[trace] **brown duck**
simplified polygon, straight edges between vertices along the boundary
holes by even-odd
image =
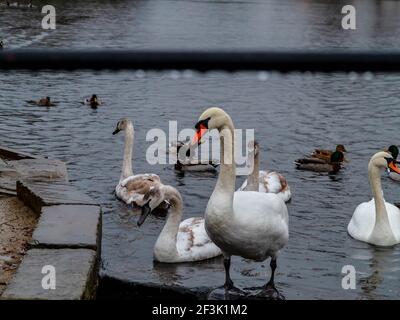
[[[337,152],[345,153],[347,151],[344,146],[345,145],[340,144],[338,146],[337,144],[335,151],[320,149],[315,149],[310,155],[311,157],[320,159],[326,161],[324,162],[329,162],[333,153],[336,151]],[[345,158],[344,161],[347,161]]]

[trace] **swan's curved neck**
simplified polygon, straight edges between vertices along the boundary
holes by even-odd
[[[375,210],[376,214],[375,225],[373,230],[373,234],[376,233],[384,233],[391,232],[390,224],[389,221],[382,189],[381,184],[381,176],[380,169],[371,162],[368,169],[369,175],[369,179],[373,195],[375,202]]]
[[[128,177],[133,175],[132,164],[133,155],[134,133],[134,129],[132,124],[128,124],[127,128],[125,130],[125,141],[124,154],[122,171],[120,180],[122,181]]]
[[[247,181],[248,181],[246,188],[246,191],[259,191],[259,161],[260,163],[259,156],[259,151],[254,154],[254,152],[250,153],[249,156],[249,160],[251,164],[253,161],[253,170],[251,174],[249,176]],[[253,159],[250,158],[253,157]]]
[[[233,195],[235,191],[236,167],[234,156],[234,127],[232,121],[230,121],[219,129],[220,137],[220,160],[221,158],[220,173],[212,196],[217,196],[217,194],[221,193],[229,195],[233,198]]]
[[[182,210],[183,204],[181,196],[177,193],[174,192],[174,194],[169,200],[171,207],[170,207],[167,220],[158,238],[155,246],[155,250],[160,254],[164,255],[169,258],[178,256],[177,245],[177,235],[179,230],[179,226],[181,221],[183,212]]]

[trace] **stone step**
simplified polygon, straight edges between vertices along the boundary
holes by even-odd
[[[100,206],[81,205],[57,205],[43,207],[41,215],[37,226],[32,237],[31,246],[37,248],[86,248],[96,250],[100,250],[101,236],[101,210]]]
[[[48,206],[68,204],[73,205],[97,205],[97,203],[83,192],[65,182],[46,182],[28,181],[24,180],[17,182],[17,192],[19,199],[34,210],[39,216],[43,206]]]
[[[18,151],[2,146],[0,148],[0,158],[4,158],[7,160],[11,160],[30,159],[37,159],[42,158],[25,152]]]
[[[27,253],[18,269],[16,274],[1,297],[1,299],[10,300],[8,299],[18,300],[22,299],[27,300],[69,300],[92,299],[95,297],[95,291],[97,284],[97,274],[98,264],[96,260],[96,252],[88,249],[31,249]],[[43,269],[46,266],[54,267],[55,273],[55,289],[51,289],[43,288],[42,281],[44,277],[49,277],[50,274]]]

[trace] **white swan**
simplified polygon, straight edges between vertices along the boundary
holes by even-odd
[[[391,154],[387,152],[377,152],[370,160],[368,168],[369,179],[373,195],[373,199],[368,202],[361,203],[355,210],[348,226],[348,233],[355,239],[375,245],[380,246],[391,246],[400,243],[400,209],[393,205],[385,201],[381,186],[381,169],[389,168],[400,174],[400,169],[396,164]]]
[[[260,148],[258,143],[252,140],[249,144],[248,160],[254,163],[252,172],[247,179],[243,182],[242,186],[237,191],[257,191],[267,193],[274,193],[283,199],[282,200],[286,202],[290,200],[291,196],[291,192],[290,187],[283,175],[279,174],[278,172],[266,170],[259,170],[260,156]]]
[[[204,223],[204,219],[199,217],[191,218],[181,221],[183,213],[183,202],[180,194],[177,189],[171,186],[163,185],[154,187],[143,197],[146,203],[142,208],[142,214],[138,221],[138,226],[142,225],[148,215],[163,202],[168,203],[170,207],[168,216],[165,225],[156,242],[154,249],[154,260],[157,261],[167,263],[192,262],[213,258],[222,254],[221,250],[210,240],[205,230]]]
[[[155,174],[133,174],[132,165],[134,134],[134,128],[132,122],[126,118],[122,118],[117,124],[117,126],[113,134],[114,135],[121,131],[125,130],[125,143],[122,173],[118,184],[115,190],[118,198],[126,203],[141,206],[145,203],[143,200],[143,196],[149,191],[151,187],[161,184],[159,176]]]
[[[224,287],[228,290],[234,288],[229,272],[231,256],[235,255],[256,261],[262,261],[271,256],[271,276],[264,289],[272,289],[277,292],[274,283],[274,276],[278,252],[288,243],[289,234],[288,227],[288,212],[284,201],[277,194],[248,191],[235,191],[236,167],[234,160],[234,125],[229,115],[220,108],[208,108],[200,117],[195,127],[197,131],[192,143],[200,143],[202,137],[207,130],[217,129],[220,135],[221,167],[217,183],[208,203],[205,214],[205,225],[207,232],[211,239],[222,251],[224,255],[224,263],[226,278]]]

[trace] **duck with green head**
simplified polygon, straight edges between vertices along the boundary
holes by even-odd
[[[310,155],[311,157],[316,158],[323,160],[325,160],[325,162],[330,162],[330,160],[332,155],[335,151],[337,152],[346,153],[347,151],[343,144],[338,144],[335,149],[334,151],[321,149],[315,149]],[[346,161],[346,159],[343,160]]]
[[[399,150],[397,146],[395,145],[391,145],[386,151],[390,153],[395,161],[397,161],[397,158],[399,154]],[[388,174],[391,179],[396,181],[400,181],[400,174],[390,168],[387,169]]]
[[[344,160],[344,154],[340,151],[336,151],[332,153],[328,162],[322,159],[312,157],[308,158],[299,159],[295,161],[296,168],[300,170],[305,170],[309,171],[322,172],[336,173],[340,171],[342,164]]]

